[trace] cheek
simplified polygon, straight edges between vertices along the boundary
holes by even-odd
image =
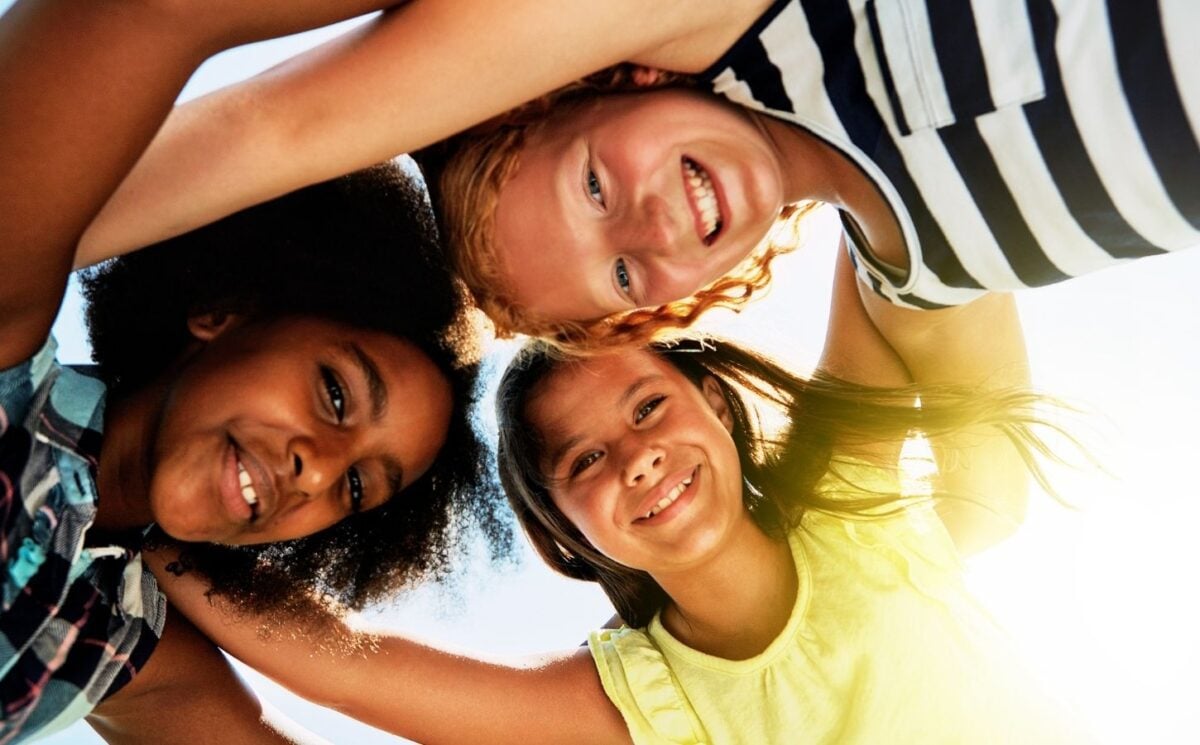
[[[206,480],[188,476],[190,469],[170,457],[156,469],[150,484],[150,505],[154,520],[160,528],[173,537],[185,541],[208,541],[214,539],[214,529],[219,527],[220,521],[214,513],[216,496],[205,489],[210,486]]]
[[[714,457],[720,459],[721,472],[720,476],[723,488],[729,492],[737,495],[740,501],[743,489],[743,481],[740,462],[737,451],[732,441],[722,442]]]
[[[604,542],[604,535],[599,528],[603,524],[600,511],[596,506],[598,502],[590,494],[578,492],[567,495],[555,495],[554,502],[562,516],[578,530],[588,542],[599,549]]]
[[[173,384],[164,402],[164,424],[168,419],[183,420],[184,425],[208,419],[244,398],[257,398],[262,394],[268,394],[277,389],[266,381],[271,380],[270,373],[259,366],[242,364],[242,359],[231,360],[216,358],[206,358],[197,360],[182,371]],[[249,396],[250,386],[259,387],[254,396]]]

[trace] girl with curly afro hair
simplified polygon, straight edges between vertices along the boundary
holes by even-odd
[[[512,361],[497,391],[499,475],[518,520],[542,560],[563,576],[599,584],[617,610],[619,627],[594,631],[585,646],[510,662],[436,648],[391,629],[376,634],[334,623],[329,638],[372,643],[367,653],[317,652],[285,635],[264,640],[205,600],[203,585],[188,577],[165,579],[167,596],[223,647],[301,695],[415,741],[514,743],[716,743],[990,741],[1077,742],[1074,730],[1020,663],[1003,633],[967,591],[961,558],[1011,535],[1023,519],[1030,474],[1051,451],[1040,396],[1029,390],[1027,364],[1012,296],[990,295],[948,332],[974,339],[977,324],[988,321],[989,345],[964,345],[956,359],[910,371],[870,327],[851,272],[840,268],[822,368],[811,377],[797,374],[752,351],[715,338],[616,350],[578,358],[536,339]],[[926,436],[938,467],[922,478],[905,477],[900,449],[915,431]]]
[[[461,544],[452,538],[473,527],[481,527],[498,551],[506,545],[503,522],[497,519],[487,468],[487,452],[471,420],[478,393],[475,341],[463,297],[442,261],[431,212],[418,179],[395,164],[384,164],[289,194],[146,249],[114,259],[84,273],[82,284],[96,373],[108,388],[109,406],[154,384],[196,341],[191,329],[199,318],[260,328],[291,324],[292,319],[315,319],[403,340],[429,369],[391,386],[388,409],[405,416],[404,427],[389,435],[398,443],[423,439],[442,443],[433,456],[370,494],[371,464],[352,464],[334,473],[335,487],[356,501],[342,520],[316,533],[281,542],[234,545],[242,540],[188,541],[183,564],[201,570],[218,593],[233,596],[254,609],[303,607],[314,590],[340,607],[357,608],[392,595],[403,585],[446,576]],[[351,417],[361,357],[353,350],[345,369],[316,370],[318,390]],[[436,427],[421,429],[422,398],[431,395],[447,401]],[[155,543],[177,542],[166,516],[151,535]],[[251,527],[271,519],[266,510],[284,510],[261,500],[254,507]],[[438,383],[400,399],[400,385],[414,387],[428,379]],[[316,463],[292,463],[298,483]],[[255,397],[254,379],[246,379],[238,397]],[[363,396],[375,394],[369,366]],[[338,334],[336,343],[350,347],[352,336]],[[362,496],[354,496],[354,479],[362,480]],[[303,449],[289,455],[303,459]]]
[[[298,3],[269,20],[252,13],[223,15],[208,42],[193,47],[173,33],[181,20],[139,1],[92,5],[29,0],[0,16],[0,205],[0,562],[0,701],[0,741],[17,743],[85,716],[108,737],[158,742],[193,740],[200,725],[218,728],[221,742],[279,741],[280,735],[262,727],[257,706],[217,651],[167,604],[143,558],[170,543],[181,552],[171,571],[202,577],[211,592],[270,619],[292,618],[300,607],[359,608],[417,580],[445,578],[469,532],[478,527],[502,554],[508,542],[486,475],[486,453],[471,424],[476,375],[462,294],[440,258],[434,221],[418,181],[391,163],[311,186],[94,269],[83,280],[95,375],[59,363],[51,332],[80,234],[156,130],[183,81],[215,46],[332,20],[323,3]]]

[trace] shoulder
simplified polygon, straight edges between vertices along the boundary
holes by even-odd
[[[623,627],[619,629],[605,629],[591,633],[588,645],[606,695],[621,715],[634,743],[705,743],[704,729],[666,658],[646,630]]]
[[[48,337],[39,349],[28,358],[0,371],[0,404],[3,408],[0,420],[0,434],[6,429],[6,424],[18,419],[20,409],[28,406],[33,391],[38,389],[59,365],[56,357],[57,343],[53,337]]]

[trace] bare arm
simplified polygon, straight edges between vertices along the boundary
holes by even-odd
[[[902,359],[880,332],[867,312],[859,292],[859,285],[847,255],[843,236],[836,261],[830,313],[825,342],[818,368],[845,381],[879,387],[902,387],[913,383],[912,376]]]
[[[220,0],[205,4],[206,13],[183,8],[181,0],[21,0],[0,17],[0,203],[0,370],[26,358],[43,343],[58,309],[81,234],[151,140],[190,73],[208,56],[228,46],[339,19],[326,0],[299,0],[264,9],[257,4]],[[365,0],[351,0],[350,7],[362,6]]]
[[[842,380],[866,386],[892,388],[903,387],[912,384],[912,377],[903,361],[878,330],[868,315],[858,292],[858,283],[847,256],[843,237],[838,248],[829,316],[824,347],[818,365],[819,370]],[[855,442],[853,446],[856,456],[867,458],[887,467],[893,467],[899,460],[902,442],[865,443]]]
[[[302,627],[280,629],[265,640],[258,632],[260,619],[232,614],[220,601],[204,598],[205,584],[191,573],[178,577],[162,570],[170,556],[161,551],[147,559],[173,604],[189,616],[206,635],[235,656],[310,701],[336,709],[367,724],[425,743],[479,742],[481,738],[490,743],[598,743],[629,742],[620,716],[605,696],[587,648],[548,656],[521,665],[486,661],[458,653],[441,650],[398,635],[375,635],[331,619],[318,633]]]
[[[548,3],[541,0],[414,0],[370,23],[252,79],[180,106],[169,118],[159,136],[84,237],[76,263],[81,266],[175,235],[269,198],[421,148],[587,74],[624,60],[703,66],[690,50],[722,43],[691,31],[712,23],[711,15],[731,12],[722,5],[681,0]],[[681,49],[673,40],[703,36],[704,42]]]
[[[180,614],[171,612],[161,639],[145,668],[126,686],[98,706],[88,717],[88,722],[106,741],[115,745],[148,745],[160,743],[217,740],[226,745],[293,745],[297,743],[325,743],[323,739],[301,730],[274,711],[265,711],[253,693],[238,677],[225,657]]]
[[[951,384],[988,389],[1028,388],[1030,381],[1027,353],[1014,301],[1009,294],[989,294],[967,305],[932,311],[917,311],[896,307],[858,283],[862,304],[881,337],[896,352],[916,384]],[[938,512],[962,554],[975,553],[1011,535],[1024,518],[1030,479],[1030,471],[1008,438],[992,427],[977,427],[930,441],[939,472],[937,489],[945,494],[966,497],[939,500]]]
[[[181,35],[170,16],[147,3],[75,0],[23,0],[0,18],[0,141],[0,369],[25,359],[42,344],[56,315],[79,236],[155,132],[181,85],[210,49]],[[142,63],[145,59],[157,60],[151,68]]]
[[[843,245],[838,255],[829,329],[820,367],[841,378],[866,385],[949,384],[990,389],[1029,387],[1029,372],[1021,327],[1010,295],[991,294],[965,306],[935,311],[912,311],[892,305],[857,281]],[[992,427],[979,427],[934,439],[931,445],[939,468],[937,490],[964,498],[940,499],[937,510],[962,553],[975,553],[1012,534],[1023,520],[1029,485],[1029,470],[1007,438]],[[899,455],[894,447],[877,455],[891,463]]]

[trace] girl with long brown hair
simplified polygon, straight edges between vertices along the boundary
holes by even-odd
[[[602,585],[626,626],[592,633],[587,647],[522,662],[485,660],[428,646],[393,632],[375,636],[334,623],[316,639],[282,632],[265,639],[245,623],[232,624],[191,578],[164,579],[171,599],[222,646],[303,696],[417,741],[702,743],[825,742],[1067,742],[1076,737],[1023,672],[1003,636],[965,590],[958,557],[1004,538],[1021,522],[1030,462],[1043,442],[1036,436],[1039,397],[1028,391],[1021,337],[1010,298],[994,295],[970,307],[982,317],[962,318],[966,331],[990,322],[992,344],[934,372],[908,370],[872,330],[843,266],[832,326],[820,374],[807,380],[748,350],[713,340],[571,358],[536,342],[510,366],[498,394],[501,477],[518,518],[541,556],[559,572]],[[923,490],[904,487],[897,462],[903,441],[917,431],[928,436],[941,469]]]

